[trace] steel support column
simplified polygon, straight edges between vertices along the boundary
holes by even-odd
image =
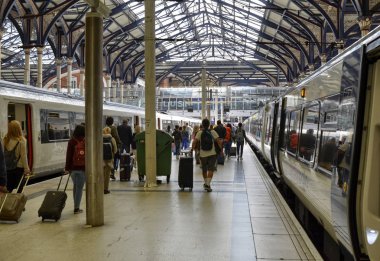
[[[156,176],[157,172],[156,161],[157,163],[156,148],[156,98],[155,96],[156,92],[155,61],[156,54],[155,53],[155,1],[144,1],[145,7],[145,78],[146,82],[145,95],[145,110],[146,120],[145,124],[146,129],[145,134],[145,148],[146,156],[145,154],[146,170],[146,178],[145,187],[150,187],[157,186]]]
[[[85,73],[85,69],[86,68],[82,67],[80,69],[80,78],[79,82],[80,94],[82,96],[86,95],[84,93],[84,85]]]
[[[120,84],[120,103],[123,104],[124,102],[124,82],[121,81]]]
[[[86,96],[85,103],[86,127],[86,224],[92,226],[100,226],[104,224],[104,204],[103,200],[104,186],[103,163],[102,121],[103,113],[103,84],[102,80],[103,70],[102,66],[103,62],[103,18],[101,14],[92,11],[86,14],[86,23],[85,40],[86,44],[85,55]]]
[[[25,59],[24,76],[24,84],[26,85],[30,85],[30,49],[28,48],[24,48],[25,55]]]
[[[56,60],[56,68],[57,72],[56,81],[57,92],[61,92],[61,71],[62,59],[58,58]]]
[[[43,51],[43,47],[37,47],[37,82],[36,86],[40,88],[44,87],[42,86],[43,82],[42,84],[43,64],[42,57]]]
[[[206,101],[207,97],[206,86],[206,72],[205,68],[202,68],[202,73],[201,77],[202,89],[201,88],[202,92],[201,92],[202,94],[201,111],[201,115],[202,121],[205,117],[206,119]]]
[[[70,94],[71,92],[71,91],[72,83],[71,85],[72,79],[72,62],[73,62],[72,58],[67,58],[67,93]]]
[[[1,50],[2,46],[1,47],[1,42],[3,35],[3,29],[0,28],[0,81],[2,77],[1,76],[2,59],[2,54]]]

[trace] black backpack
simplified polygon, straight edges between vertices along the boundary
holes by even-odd
[[[16,169],[17,168],[17,164],[21,156],[21,152],[18,158],[16,156],[16,148],[18,147],[19,143],[18,141],[17,143],[13,149],[9,151],[4,147],[4,156],[5,160],[6,168],[7,171]]]
[[[209,130],[203,130],[201,134],[201,149],[205,151],[209,151],[212,150],[213,145],[214,141],[214,138]]]
[[[112,137],[103,137],[103,160],[111,160],[113,157],[113,152]]]

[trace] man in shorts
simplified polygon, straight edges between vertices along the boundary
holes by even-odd
[[[217,155],[215,148],[217,146],[222,147],[222,141],[216,131],[209,129],[210,125],[210,121],[208,119],[204,119],[202,122],[203,129],[197,132],[193,144],[192,149],[194,150],[199,149],[200,153],[200,158],[202,166],[202,172],[205,184],[204,182],[203,188],[208,192],[212,191],[210,183],[213,177],[213,172],[214,172]]]

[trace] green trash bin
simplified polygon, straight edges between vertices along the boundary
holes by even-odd
[[[169,134],[165,132],[160,130],[156,130],[156,144],[157,166],[157,176],[167,176],[167,181],[169,184],[171,172],[171,164],[172,160],[171,151],[171,146],[173,139]],[[140,133],[135,136],[136,144],[137,148],[138,170],[139,179],[142,180],[145,173],[146,166],[145,157],[145,131]]]

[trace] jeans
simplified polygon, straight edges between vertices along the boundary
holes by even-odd
[[[237,144],[237,157],[242,157],[243,154],[244,142],[239,142],[235,143]]]
[[[189,144],[189,140],[186,138],[185,137],[182,141],[182,149],[186,150],[187,148],[188,150]]]
[[[73,182],[73,189],[74,205],[74,209],[78,209],[80,206],[83,190],[84,185],[86,180],[85,173],[85,171],[77,170],[73,170],[71,173],[71,178]]]
[[[179,156],[180,154],[181,143],[179,142],[175,142],[176,152],[175,150],[175,155]]]

